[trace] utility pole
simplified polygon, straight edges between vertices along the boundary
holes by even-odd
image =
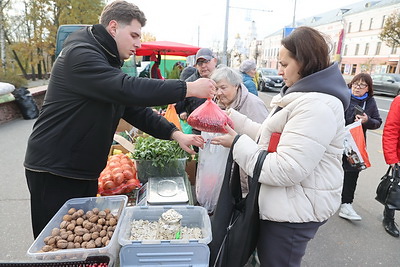
[[[293,15],[292,28],[295,28],[295,24],[296,14],[296,2],[298,1],[294,0],[294,8]]]
[[[5,51],[5,47],[4,30],[4,26],[3,9],[4,9],[2,0],[0,0],[0,49],[1,59],[3,71],[5,71],[6,66]]]
[[[227,51],[228,35],[228,31],[229,13],[229,4],[230,0],[226,0],[226,4],[225,21],[224,39],[223,46],[223,51],[221,61],[222,64],[227,65]]]

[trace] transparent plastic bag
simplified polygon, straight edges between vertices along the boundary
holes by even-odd
[[[227,132],[224,126],[228,124],[231,128],[234,128],[233,122],[217,104],[210,99],[207,99],[204,103],[194,110],[189,116],[187,120],[188,124],[192,126],[196,130],[214,133],[227,133]]]
[[[207,209],[209,213],[213,212],[217,203],[225,172],[226,164],[229,152],[229,149],[219,145],[212,145],[208,141],[202,150],[200,147],[196,178],[196,199],[201,206]],[[202,132],[201,134],[206,141],[210,140],[214,137],[222,134],[214,133]]]

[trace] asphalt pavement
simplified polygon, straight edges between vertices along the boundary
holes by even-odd
[[[353,206],[362,217],[362,221],[353,222],[342,219],[335,215],[317,232],[316,236],[309,244],[301,267],[340,266],[400,266],[400,239],[389,236],[382,227],[382,216],[383,206],[374,199],[376,186],[387,169],[383,159],[381,144],[381,131],[370,131],[367,136],[368,150],[372,166],[366,170],[361,172]],[[23,163],[27,140],[35,120],[17,119],[0,125],[0,180],[3,184],[0,188],[0,217],[2,221],[0,225],[0,263],[9,262],[27,262],[33,260],[26,255],[29,247],[33,242],[33,238],[30,220],[30,210],[29,195],[24,174]],[[271,98],[265,93],[260,93],[260,97],[266,102]],[[400,214],[396,212],[396,221],[400,222]]]

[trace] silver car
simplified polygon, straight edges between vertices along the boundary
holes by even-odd
[[[384,74],[375,74],[371,76],[373,80],[373,87],[374,93],[379,94],[383,94],[392,96],[396,96],[400,94],[400,74],[386,73],[382,73]]]

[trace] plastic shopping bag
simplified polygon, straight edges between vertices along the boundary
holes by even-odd
[[[196,179],[196,198],[200,205],[207,209],[209,213],[213,212],[217,203],[221,188],[225,172],[226,164],[229,152],[229,149],[219,145],[214,145],[209,142],[212,138],[222,134],[203,132],[201,134],[207,142],[202,150],[201,147],[199,151]]]
[[[234,128],[233,122],[217,104],[210,99],[207,99],[204,103],[194,110],[189,116],[187,122],[194,128],[200,131],[210,132],[215,133],[227,133],[225,126],[227,123],[230,127]]]
[[[169,104],[167,108],[166,112],[164,116],[168,121],[174,123],[175,126],[180,130],[182,130],[181,123],[180,125],[180,120],[177,113],[174,105],[173,104]]]
[[[192,134],[192,128],[187,122],[187,120],[184,120],[180,119],[181,129],[182,127],[182,132],[186,134]]]
[[[366,146],[363,129],[362,128],[361,122],[360,120],[346,126],[346,134],[344,140],[344,154],[346,155],[347,159],[351,166],[361,170],[365,169],[371,166],[368,154],[366,150]]]

